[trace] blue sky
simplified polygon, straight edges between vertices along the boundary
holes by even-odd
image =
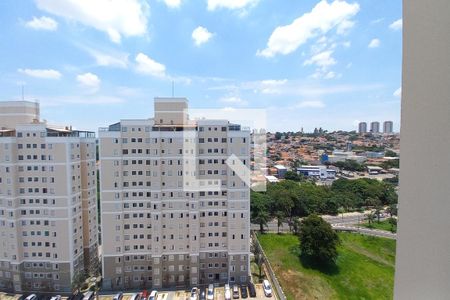
[[[395,129],[399,130],[400,108],[402,7],[400,0],[321,0],[57,0],[2,0],[0,4],[0,37],[0,100],[21,100],[21,86],[24,86],[26,100],[40,100],[43,119],[55,124],[73,124],[76,128],[93,130],[125,118],[147,118],[153,116],[153,97],[158,96],[171,96],[174,81],[175,96],[186,96],[192,108],[267,108],[267,126],[270,131],[281,130],[296,131],[303,127],[307,131],[320,127],[331,130],[337,129],[354,130],[358,121],[393,120]]]

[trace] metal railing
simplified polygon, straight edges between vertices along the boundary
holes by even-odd
[[[278,299],[283,300],[287,300],[287,299],[276,276],[274,271],[273,270],[269,260],[262,247],[258,240],[257,236],[253,230],[251,230],[251,234],[253,241],[259,248],[263,256],[264,260],[264,264],[266,268],[266,270],[269,276],[272,283],[272,287],[276,289],[275,290],[277,294]]]

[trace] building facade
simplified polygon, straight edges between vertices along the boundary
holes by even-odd
[[[385,121],[383,124],[383,133],[389,134],[393,133],[393,122],[391,121]]]
[[[371,122],[370,131],[372,133],[379,133],[380,131],[380,123],[377,121],[373,121],[375,122]]]
[[[226,120],[189,120],[187,112],[188,101],[184,98],[156,98],[154,104],[154,119],[123,120],[99,131],[101,188],[103,288],[108,289],[183,287],[212,283],[247,282],[249,276],[250,232],[250,197],[249,184],[237,166],[247,167],[250,163],[250,132]]]
[[[365,122],[360,122],[358,125],[358,133],[360,134],[367,133],[367,123]]]
[[[73,130],[69,127],[59,128],[49,126],[44,122],[39,122],[39,104],[20,100],[11,102],[0,102],[0,290],[17,292],[28,291],[47,292],[70,291],[73,276],[87,267],[90,261],[97,258],[97,223],[95,145],[95,133]]]

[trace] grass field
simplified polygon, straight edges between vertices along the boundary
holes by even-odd
[[[360,226],[368,228],[375,229],[383,230],[391,232],[392,227],[388,220],[384,220],[379,222],[375,221],[371,223],[373,224],[369,225],[368,223],[364,223],[360,224]],[[396,226],[394,226],[394,232],[396,232]]]
[[[338,249],[339,255],[335,267],[318,267],[299,258],[299,242],[297,237],[293,235],[285,235],[269,234],[259,235],[260,242],[266,253],[277,276],[288,299],[292,300],[307,299],[392,299],[393,295],[395,252],[395,240],[360,235],[349,233],[340,233],[341,244]]]

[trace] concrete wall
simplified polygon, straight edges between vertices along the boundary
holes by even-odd
[[[450,294],[450,137],[450,0],[409,0],[404,2],[403,27],[404,46],[403,59],[401,147],[400,196],[398,239],[394,299],[448,299]]]

